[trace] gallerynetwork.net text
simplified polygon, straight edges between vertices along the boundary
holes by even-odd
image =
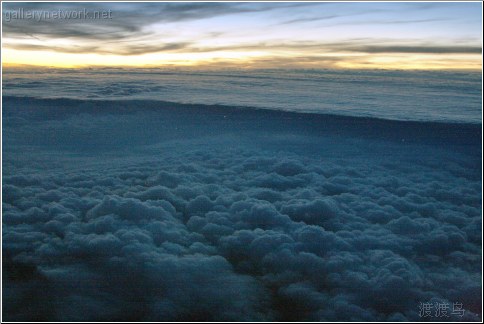
[[[94,11],[85,9],[75,10],[26,10],[22,8],[19,8],[15,10],[8,10],[4,12],[4,20],[9,23],[11,20],[30,19],[34,19],[38,21],[54,19],[87,19],[85,20],[94,19],[112,19],[112,10],[100,10]]]

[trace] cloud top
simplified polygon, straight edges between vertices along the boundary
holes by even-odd
[[[3,315],[6,320],[85,321],[89,320],[176,321],[270,321],[274,320],[341,321],[419,321],[419,302],[463,303],[466,315],[450,319],[478,321],[481,317],[481,171],[480,136],[463,143],[431,139],[424,135],[430,124],[399,123],[399,127],[380,127],[378,140],[347,119],[334,120],[334,128],[317,129],[311,121],[313,116],[299,115],[305,134],[295,123],[287,123],[288,113],[219,110],[224,108],[199,107],[205,114],[194,114],[197,108],[169,107],[123,109],[120,102],[112,101],[110,107],[85,100],[80,111],[71,101],[57,101],[30,100],[4,103],[3,228]],[[393,137],[395,130],[417,136],[406,143]],[[65,115],[51,115],[53,107],[64,107]],[[128,128],[130,136],[119,139]],[[42,113],[35,115],[31,113],[33,107]],[[179,129],[174,137],[165,136]]]

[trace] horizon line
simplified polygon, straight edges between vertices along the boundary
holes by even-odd
[[[314,70],[353,71],[443,71],[484,72],[482,64],[479,68],[468,67],[468,68],[459,67],[451,68],[448,67],[444,68],[435,67],[423,68],[399,67],[392,68],[390,67],[371,67],[366,68],[358,67],[338,67],[334,66],[320,67],[301,66],[271,67],[260,67],[239,65],[225,66],[219,66],[207,64],[193,65],[172,64],[158,65],[101,65],[91,64],[63,66],[28,64],[6,63],[2,63],[2,69],[40,69],[63,70],[84,70],[97,68],[102,69],[120,69],[133,70],[137,69],[142,70],[154,69],[179,70],[245,70],[249,71],[262,70]]]

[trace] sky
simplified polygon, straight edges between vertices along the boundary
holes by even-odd
[[[2,61],[5,66],[28,65],[62,67],[114,66],[129,67],[273,68],[414,69],[481,69],[482,46],[481,17],[481,2],[449,3],[414,2],[372,3],[296,3],[198,3],[194,2],[172,3],[4,3],[2,9]]]

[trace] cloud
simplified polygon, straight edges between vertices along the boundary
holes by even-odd
[[[328,16],[316,17],[303,17],[284,21],[280,23],[281,25],[292,24],[297,23],[295,24],[302,23],[312,22],[319,21],[324,21],[336,18],[343,17],[345,16],[341,15],[326,15]]]
[[[19,3],[5,5],[3,15],[5,16],[3,29],[4,37],[17,40],[12,42],[5,42],[5,47],[18,50],[35,51],[49,51],[61,53],[80,54],[96,53],[97,54],[134,55],[165,52],[179,52],[218,51],[224,49],[218,48],[199,50],[193,40],[167,41],[159,41],[166,36],[152,31],[149,27],[156,24],[200,20],[220,16],[234,14],[254,13],[303,6],[307,4],[279,4],[275,6],[270,4],[194,3],[163,3],[125,4],[114,4],[92,3],[84,4],[60,3],[55,6],[37,3],[32,4]],[[87,13],[112,11],[112,16],[108,19],[55,19],[48,16],[57,11],[66,12]],[[75,44],[60,45],[47,43],[58,40],[74,40]],[[35,19],[19,19],[16,15],[25,15],[27,12],[40,16]],[[213,32],[203,36],[208,39],[221,35]]]
[[[392,46],[360,46],[352,47],[350,46],[343,49],[350,51],[368,53],[411,53],[434,54],[480,54],[482,49],[476,46],[409,46],[401,46],[396,45]]]
[[[138,37],[149,34],[144,31],[146,27],[154,24],[200,20],[224,15],[260,12],[286,8],[299,7],[308,4],[279,4],[215,3],[198,3],[139,3],[135,5],[127,3],[108,4],[104,3],[59,3],[55,5],[38,3],[18,3],[5,5],[3,15],[11,17],[7,22],[4,18],[4,35],[8,37],[12,36],[33,35],[40,38],[71,38],[91,40],[114,40],[118,41],[130,37]],[[66,12],[86,12],[90,13],[108,11],[112,12],[111,18],[91,20],[70,18],[60,19],[50,18],[47,13],[60,11]],[[16,19],[15,15],[25,14],[30,11],[35,15],[45,14],[46,19]]]
[[[466,314],[464,319],[477,321],[481,316],[481,182],[479,136],[456,149],[455,141],[440,137],[438,146],[425,132],[449,134],[450,125],[399,123],[398,132],[420,134],[406,146],[394,137],[394,122],[363,119],[379,134],[376,141],[355,119],[335,118],[331,129],[320,123],[332,117],[300,114],[282,129],[274,125],[292,113],[222,108],[225,118],[220,119],[220,107],[149,104],[145,102],[108,102],[30,99],[26,101],[9,98],[4,103],[3,229],[4,278],[3,315],[6,320],[117,320],[150,321],[261,320],[362,321],[418,320],[419,301],[463,302]],[[168,137],[160,129],[177,126],[183,136]],[[49,138],[32,142],[32,134],[42,134]],[[316,137],[321,144],[316,148],[309,145]],[[21,115],[25,123],[10,123]],[[297,120],[307,132],[301,135]],[[371,151],[356,150],[371,145]],[[130,134],[120,140],[127,129]],[[55,113],[66,107],[64,114]]]
[[[45,16],[51,19],[15,19],[5,22],[4,28],[7,35],[29,33],[49,37],[99,38],[103,39],[104,37],[116,39],[134,33],[140,32],[144,26],[159,22],[179,21],[205,18],[229,13],[234,11],[234,5],[219,3],[186,3],[182,4],[164,3],[157,4],[153,3],[138,4],[135,8],[130,4],[118,4],[88,3],[84,4],[60,3],[55,6],[48,4],[35,3],[23,4],[7,4],[4,8],[4,16],[8,13],[14,14],[21,9],[23,13],[30,12],[37,13],[61,11],[70,12],[80,12],[112,11],[112,19],[100,19],[94,24],[82,19],[67,18],[63,19],[55,19]],[[83,29],[77,29],[80,25]]]
[[[98,45],[91,46],[87,45],[65,46],[54,46],[35,44],[7,44],[6,47],[18,50],[39,51],[47,51],[77,54],[82,53],[87,54],[92,53],[126,55],[126,56],[152,53],[167,52],[176,52],[186,48],[191,44],[187,43],[165,43],[167,44],[151,45],[133,45],[128,47],[124,46],[119,47],[115,46],[112,46],[108,49]]]

